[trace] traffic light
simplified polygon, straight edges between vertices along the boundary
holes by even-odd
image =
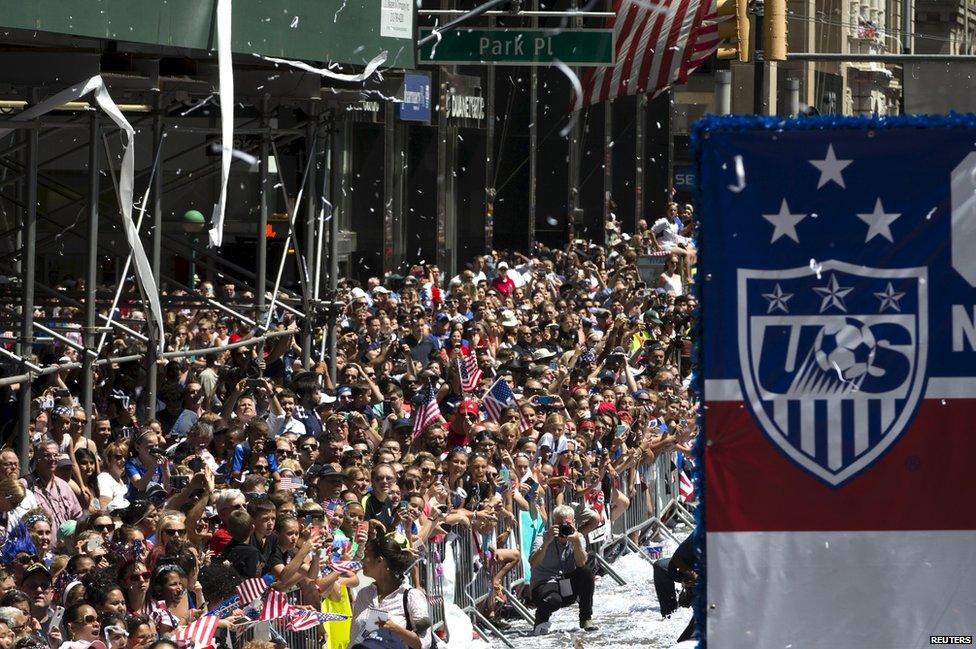
[[[786,0],[764,0],[764,12],[763,23],[764,31],[763,54],[764,59],[768,61],[785,61],[787,57],[787,35],[786,12]]]
[[[750,23],[747,11],[747,0],[719,0],[718,9],[719,16],[728,16],[729,18],[719,23],[718,30],[719,37],[727,43],[717,49],[717,58],[722,59],[732,59],[736,58],[741,62],[749,62],[749,46]]]

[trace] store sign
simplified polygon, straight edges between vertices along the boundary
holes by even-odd
[[[381,12],[380,33],[381,37],[398,38],[413,38],[413,13],[412,0],[381,0]]]
[[[484,128],[486,112],[485,98],[482,91],[482,79],[478,76],[442,73],[440,77],[441,81],[442,95],[440,110],[440,115],[454,125],[466,128]]]
[[[696,181],[696,174],[694,168],[689,165],[675,165],[674,172],[673,186],[676,191],[687,192],[694,192]]]
[[[399,116],[401,120],[430,123],[431,117],[431,104],[430,97],[431,79],[429,73],[408,73],[404,73],[403,98],[399,106]]]
[[[421,63],[493,64],[510,65],[549,66],[557,61],[576,66],[606,66],[614,64],[613,30],[596,29],[555,31],[543,29],[459,29],[442,33],[441,38],[419,48],[419,59]],[[420,33],[421,38],[431,33],[431,28],[421,28]]]
[[[485,116],[485,101],[483,97],[479,96],[473,96],[448,93],[446,96],[446,105],[445,109],[448,117],[455,118],[482,120]]]

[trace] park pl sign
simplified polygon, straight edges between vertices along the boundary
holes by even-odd
[[[558,61],[573,66],[608,66],[614,64],[613,30],[565,30],[556,32],[539,29],[461,29],[442,33],[440,40],[421,46],[419,54],[419,63],[453,64],[548,65]],[[421,28],[420,33],[421,38],[431,33],[431,28]]]

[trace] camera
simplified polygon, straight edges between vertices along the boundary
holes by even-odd
[[[575,533],[575,529],[573,525],[566,523],[562,523],[564,524],[560,524],[558,528],[560,537],[568,537]]]

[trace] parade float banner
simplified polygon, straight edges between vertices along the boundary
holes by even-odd
[[[701,337],[704,419],[703,590],[697,605],[709,649],[772,647],[873,647],[891,649],[928,646],[946,636],[972,636],[976,630],[976,248],[976,116],[781,119],[756,117],[705,118],[692,132],[699,177]]]

